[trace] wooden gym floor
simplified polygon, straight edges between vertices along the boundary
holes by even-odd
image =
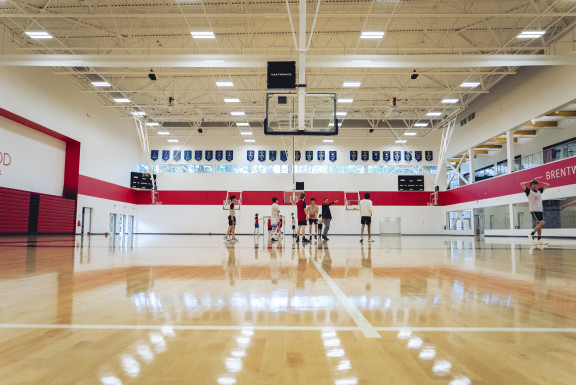
[[[96,384],[111,385],[134,384],[270,384],[357,385],[374,384],[511,385],[576,384],[576,240],[547,240],[552,244],[543,250],[532,248],[527,238],[488,238],[479,241],[466,237],[376,237],[374,244],[361,244],[355,236],[334,236],[327,242],[316,242],[303,246],[289,238],[273,244],[263,237],[241,236],[237,244],[223,242],[222,236],[144,236],[126,237],[0,237],[0,384]]]

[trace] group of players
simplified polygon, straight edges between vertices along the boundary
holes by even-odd
[[[291,212],[292,224],[292,235],[298,243],[300,240],[300,236],[302,236],[302,242],[311,242],[312,238],[316,239],[320,238],[325,241],[329,241],[328,233],[332,219],[332,215],[330,206],[339,201],[337,200],[330,202],[328,198],[323,198],[323,205],[316,205],[316,198],[311,198],[308,206],[305,201],[305,193],[301,192],[298,200],[292,203],[297,206],[296,213],[296,219]],[[277,241],[282,235],[283,222],[277,197],[272,197],[271,215],[268,221],[268,233],[271,241]],[[373,212],[373,206],[369,193],[364,193],[364,199],[359,202],[359,207],[361,218],[361,235],[360,242],[364,242],[364,229],[367,228],[368,238],[368,242],[373,242],[371,235],[371,219]],[[228,229],[224,238],[225,240],[236,242],[235,231],[236,221],[234,200],[236,196],[232,195],[229,209],[228,222]],[[256,212],[254,226],[254,235],[258,235],[260,224],[260,219]],[[309,238],[306,238],[306,227],[309,227]]]

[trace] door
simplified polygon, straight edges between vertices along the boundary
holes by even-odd
[[[92,213],[92,208],[86,207],[83,207],[82,210],[81,236],[82,235],[90,233],[91,233]]]
[[[109,233],[112,235],[116,234],[116,227],[117,229],[116,222],[116,214],[112,214],[111,212],[110,216],[109,229]]]

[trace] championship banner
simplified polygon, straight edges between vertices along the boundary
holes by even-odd
[[[318,161],[323,162],[325,159],[325,151],[318,151],[317,157]]]
[[[181,151],[179,150],[174,150],[173,153],[173,157],[174,161],[180,161],[181,159]]]
[[[362,152],[361,150],[361,157],[362,161],[366,162],[367,161],[369,160],[369,151],[367,151],[363,150]]]
[[[190,161],[192,158],[192,151],[186,150],[188,151],[184,151],[184,157],[185,161]]]
[[[354,162],[357,161],[358,157],[358,151],[354,150],[351,150],[350,153],[350,160]]]
[[[406,162],[411,162],[412,160],[412,151],[404,151],[404,158]]]
[[[213,151],[211,150],[206,150],[205,153],[205,157],[206,161],[211,161],[213,158]]]
[[[337,159],[337,151],[329,151],[329,159],[331,162],[335,162]]]
[[[414,153],[414,157],[417,162],[421,162],[422,160],[422,151],[415,151]]]
[[[307,150],[306,152],[305,150],[305,155],[306,161],[310,162],[311,161],[313,160],[313,151],[309,150]]]
[[[151,153],[151,159],[154,161],[158,160],[159,152],[158,150],[152,150]]]
[[[264,150],[259,150],[258,153],[258,159],[260,162],[264,162],[266,159],[266,151]]]
[[[195,153],[195,160],[197,161],[201,161],[202,159],[202,151],[200,150],[196,150]]]
[[[216,150],[215,153],[215,158],[217,161],[221,161],[223,158],[223,150]]]
[[[383,151],[383,161],[385,162],[389,162],[391,160],[391,156],[390,151]]]
[[[247,153],[247,159],[250,163],[251,162],[254,160],[255,153],[254,150],[248,150]]]
[[[380,152],[378,151],[372,151],[372,160],[375,162],[379,162],[380,160]]]
[[[401,161],[401,151],[393,151],[393,158],[395,162],[397,162]]]
[[[287,160],[287,151],[280,151],[280,158],[282,162],[286,162]]]
[[[295,157],[295,161],[300,161],[301,157],[301,152],[300,150],[296,150],[294,154],[295,154],[294,157]]]
[[[433,151],[425,151],[425,160],[429,162],[431,162],[433,159]]]
[[[270,150],[269,153],[269,160],[272,162],[276,161],[277,157],[277,151],[275,150]]]
[[[233,150],[226,150],[226,159],[229,163],[230,162],[233,160]]]
[[[162,158],[164,161],[168,161],[170,158],[170,151],[168,150],[163,150],[162,153]]]

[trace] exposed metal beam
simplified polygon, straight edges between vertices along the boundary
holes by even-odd
[[[204,68],[225,68],[232,67],[255,68],[266,67],[269,61],[287,61],[295,59],[293,55],[53,55],[0,55],[0,66],[41,67],[115,67],[150,68],[155,67]],[[564,55],[407,55],[307,55],[306,68],[441,68],[500,67],[571,65],[576,64],[576,54]],[[223,62],[213,62],[218,60]]]

